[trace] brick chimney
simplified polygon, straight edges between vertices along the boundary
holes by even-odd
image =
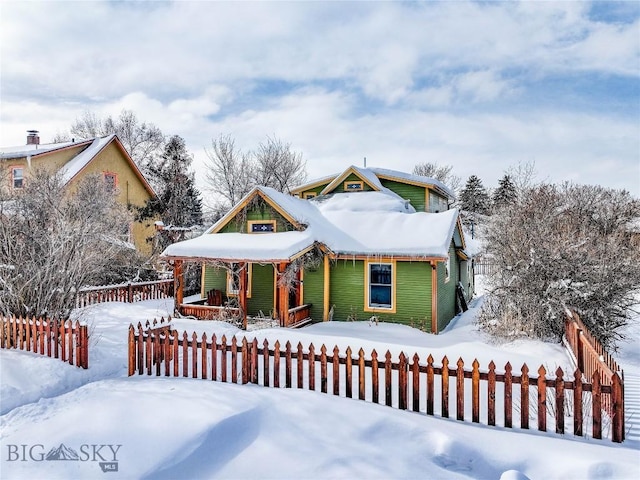
[[[39,132],[36,130],[27,130],[27,145],[39,145],[40,143],[40,139],[38,135]]]

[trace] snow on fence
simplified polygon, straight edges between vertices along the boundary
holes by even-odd
[[[58,358],[65,362],[86,369],[88,368],[88,345],[89,339],[87,325],[83,325],[77,321],[53,319],[32,318],[0,317],[2,328],[0,335],[0,347],[6,349],[14,348],[29,351],[50,357]]]
[[[474,273],[477,275],[489,275],[494,273],[495,269],[495,264],[486,262],[474,262]]]
[[[288,341],[283,349],[277,340],[271,349],[266,339],[260,347],[256,339],[249,343],[245,337],[239,343],[234,335],[230,341],[223,335],[219,342],[214,334],[209,341],[204,333],[200,339],[196,334],[180,333],[154,321],[154,325],[129,327],[129,374],[201,378],[234,383],[252,383],[264,386],[292,388],[294,379],[297,387],[351,398],[357,394],[358,399],[433,415],[437,414],[445,418],[455,414],[456,419],[495,426],[499,416],[505,429],[513,427],[514,410],[520,418],[520,428],[529,429],[531,425],[537,425],[538,430],[546,431],[548,418],[555,419],[555,432],[565,434],[565,420],[573,423],[573,435],[583,436],[590,423],[593,438],[601,439],[603,435],[603,425],[609,426],[613,442],[623,442],[623,387],[620,377],[615,374],[611,385],[602,385],[600,372],[594,372],[591,383],[584,382],[582,371],[576,370],[572,379],[565,379],[563,371],[558,367],[553,378],[549,378],[543,365],[537,370],[538,376],[530,376],[526,363],[515,376],[510,362],[506,364],[503,372],[497,372],[493,360],[483,372],[477,360],[472,363],[472,369],[465,369],[465,364],[461,358],[451,367],[445,355],[440,366],[435,365],[432,355],[422,361],[417,354],[410,358],[401,353],[395,362],[389,350],[381,359],[374,349],[367,359],[362,348],[355,354],[349,346],[342,356],[337,346],[330,352],[323,344],[317,354],[313,343],[305,350],[300,342],[295,350]],[[611,397],[612,413],[610,417],[602,410],[603,397]]]
[[[79,291],[76,300],[76,308],[79,308],[98,303],[116,301],[132,303],[133,302],[154,299],[160,299],[173,296],[174,284],[174,279],[145,282],[132,283],[84,288]]]

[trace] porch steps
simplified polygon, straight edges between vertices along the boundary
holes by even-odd
[[[312,317],[308,317],[303,319],[288,326],[288,328],[292,328],[293,329],[297,328],[301,328],[312,323],[313,321]]]

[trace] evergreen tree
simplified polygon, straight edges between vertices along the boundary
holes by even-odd
[[[498,209],[514,204],[517,199],[517,192],[516,187],[509,174],[505,174],[498,182],[499,186],[494,192],[492,198],[493,208]]]
[[[202,202],[199,192],[195,186],[194,175],[189,170],[193,159],[186,149],[185,140],[176,135],[171,137],[165,146],[164,151],[158,159],[149,165],[149,176],[152,184],[156,186],[157,199],[150,200],[138,215],[142,218],[150,218],[158,214],[164,224],[176,227],[190,227],[202,224]]]
[[[475,175],[470,176],[460,194],[460,206],[462,210],[468,213],[487,214],[489,209],[489,196],[480,179]]]

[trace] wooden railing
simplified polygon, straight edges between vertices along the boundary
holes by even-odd
[[[89,339],[87,325],[83,325],[76,321],[52,319],[32,318],[0,317],[1,328],[0,337],[0,347],[6,349],[13,348],[36,353],[50,357],[58,358],[65,362],[86,369],[88,368],[88,347]]]
[[[233,336],[230,345],[224,335],[219,342],[215,334],[209,341],[205,333],[199,339],[196,333],[169,331],[157,333],[138,324],[137,332],[132,324],[129,330],[129,375],[178,376],[291,388],[295,377],[297,387],[352,398],[357,390],[358,399],[434,415],[439,404],[439,415],[446,418],[455,412],[456,420],[468,420],[470,415],[472,422],[495,426],[501,412],[503,427],[513,428],[514,409],[520,413],[520,428],[529,429],[531,424],[537,424],[538,430],[547,431],[547,417],[555,418],[555,432],[565,434],[565,418],[573,417],[573,435],[582,436],[590,420],[593,438],[603,438],[602,398],[612,397],[611,437],[614,442],[622,442],[623,417],[622,384],[620,377],[614,373],[612,385],[602,385],[599,371],[593,374],[592,383],[585,382],[582,373],[577,369],[572,378],[565,380],[563,371],[558,367],[553,378],[549,378],[543,365],[537,370],[538,376],[529,376],[529,370],[526,364],[521,367],[519,375],[514,375],[511,363],[506,363],[503,373],[497,372],[494,362],[490,362],[486,371],[481,371],[478,360],[473,361],[471,370],[467,369],[461,357],[451,369],[448,358],[444,357],[440,366],[435,365],[431,355],[421,361],[419,356],[408,357],[402,352],[394,362],[389,351],[380,359],[374,349],[367,359],[362,348],[355,354],[349,346],[342,356],[337,346],[330,353],[323,344],[317,354],[313,343],[304,351],[301,342],[294,351],[288,341],[283,349],[277,340],[271,349],[266,339],[260,347],[256,339],[249,343],[245,337],[240,342]]]
[[[582,372],[587,379],[598,373],[604,386],[609,386],[613,384],[615,375],[619,377],[624,385],[624,373],[611,355],[606,351],[602,345],[589,331],[582,321],[577,313],[567,310],[565,324],[565,336],[566,344],[573,356],[578,370]],[[602,408],[610,415],[615,415],[611,397],[603,397]],[[622,434],[624,438],[624,418],[622,418]],[[624,394],[620,400],[624,403]]]
[[[302,326],[303,323],[307,323],[311,321],[310,317],[310,313],[312,304],[305,304],[300,306],[289,309],[288,314],[287,324],[282,326],[293,327]]]
[[[192,316],[204,320],[214,320],[229,321],[240,318],[240,309],[226,306],[214,306],[194,304],[181,304],[179,307],[179,313],[184,316]]]
[[[126,302],[130,303],[138,301],[166,298],[173,296],[174,283],[173,279],[154,281],[92,287],[87,287],[79,290],[76,299],[76,308],[84,307],[93,304],[113,301]]]

